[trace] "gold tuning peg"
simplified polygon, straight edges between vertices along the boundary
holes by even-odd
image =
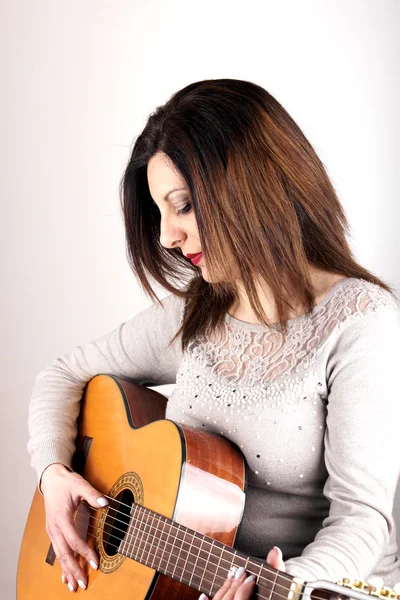
[[[379,589],[367,582],[363,580],[354,579],[352,582],[349,578],[344,578],[336,582],[337,586],[338,585],[356,590],[359,590],[369,594],[370,595],[383,600],[387,599],[391,599],[400,600],[400,593],[389,587],[383,586]]]
[[[400,595],[396,591],[391,588],[384,586],[378,589],[373,585],[363,580],[354,579],[353,581],[348,578],[344,578],[336,582],[337,586],[338,585],[356,590],[362,591],[368,594],[377,598],[386,599],[393,599],[400,600]]]
[[[397,595],[395,591],[391,588],[386,586],[383,586],[380,590],[380,596],[384,598],[393,598],[397,597]]]
[[[347,587],[351,587],[351,582],[349,578],[342,578],[342,579],[337,581],[336,584],[339,585]]]

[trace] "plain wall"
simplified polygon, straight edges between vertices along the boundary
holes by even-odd
[[[140,133],[150,112],[185,85],[201,79],[227,77],[250,80],[263,86],[283,104],[309,138],[325,165],[347,213],[351,227],[351,244],[359,261],[399,290],[400,286],[398,174],[399,154],[399,38],[400,4],[395,0],[323,0],[238,1],[82,0],[3,0],[0,5],[2,88],[0,103],[1,139],[2,382],[1,425],[1,530],[4,541],[0,569],[0,596],[5,599],[15,599],[15,579],[20,542],[37,479],[26,452],[28,403],[36,374],[56,356],[109,331],[150,304],[128,269],[117,188],[134,138]],[[400,501],[396,499],[396,514],[400,523]]]

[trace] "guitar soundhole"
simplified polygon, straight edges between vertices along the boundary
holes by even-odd
[[[123,563],[126,557],[122,552],[125,544],[122,543],[127,533],[132,505],[143,505],[144,499],[144,491],[143,484],[138,474],[134,472],[125,472],[114,483],[108,493],[109,506],[101,512],[98,523],[96,539],[96,549],[100,558],[100,570],[105,573],[112,573]]]
[[[111,557],[118,553],[120,544],[126,534],[129,524],[131,508],[134,503],[134,497],[131,489],[124,489],[111,501],[108,509],[103,531],[103,545],[105,553]]]

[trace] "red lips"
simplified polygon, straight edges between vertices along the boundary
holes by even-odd
[[[197,265],[201,260],[202,256],[202,252],[194,254],[187,254],[187,257],[191,260],[193,264]]]

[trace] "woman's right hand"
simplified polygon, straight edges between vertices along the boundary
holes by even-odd
[[[50,538],[53,548],[62,570],[62,583],[68,583],[69,591],[76,591],[78,586],[85,590],[87,585],[87,578],[74,553],[75,552],[82,556],[94,569],[98,568],[99,560],[96,553],[79,534],[74,523],[74,514],[81,501],[85,500],[89,505],[97,509],[108,504],[107,499],[87,482],[84,478],[75,472],[70,472],[62,463],[53,463],[46,468],[42,475],[41,482],[41,489],[44,496],[46,516],[46,531]]]

